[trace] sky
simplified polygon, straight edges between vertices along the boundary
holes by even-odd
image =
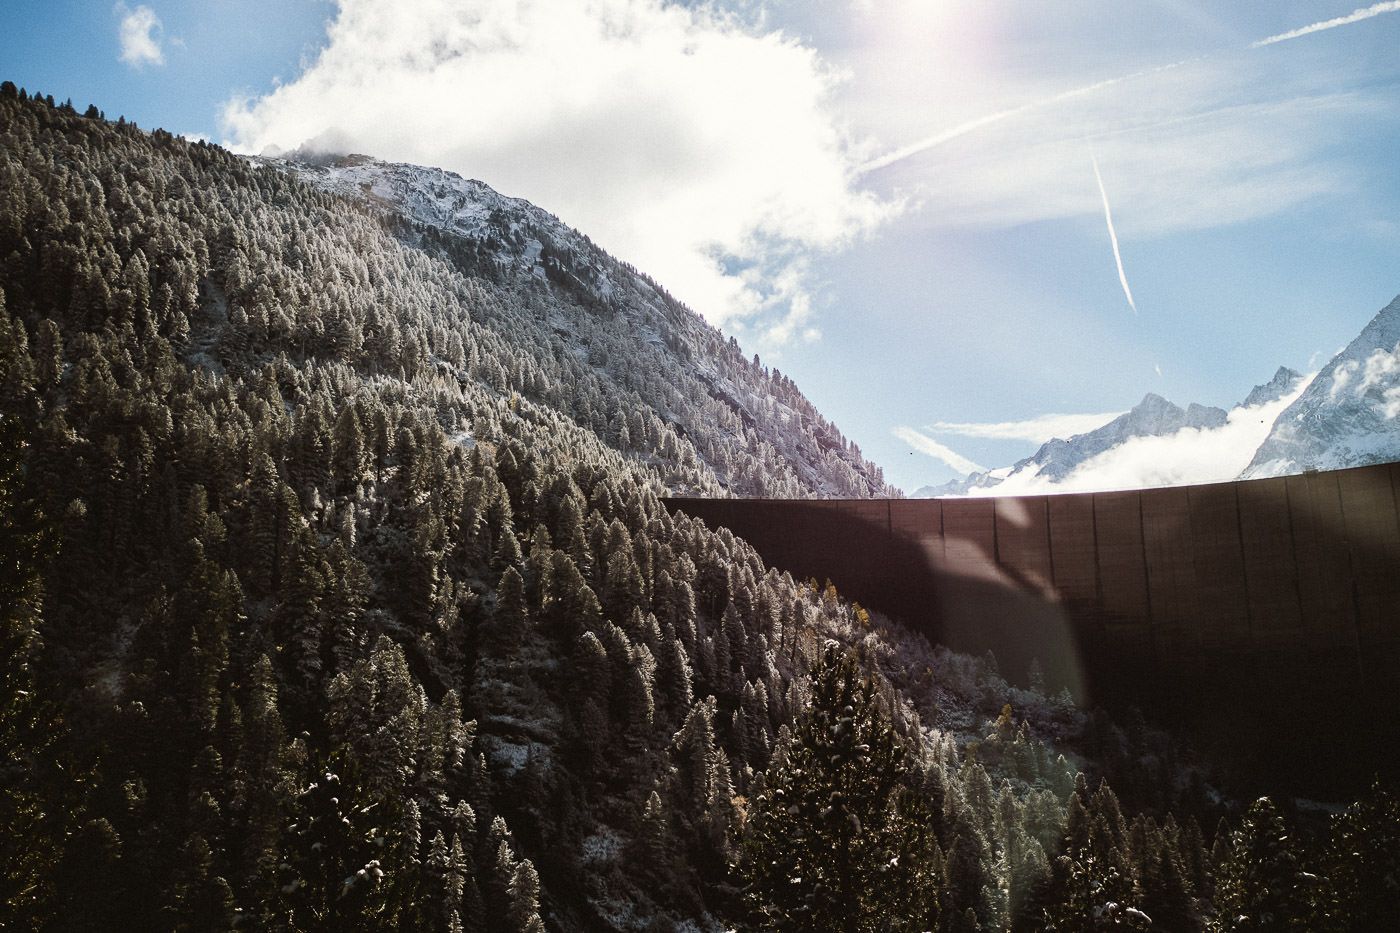
[[[537,203],[643,270],[770,365],[780,368],[905,490],[1016,461],[1050,437],[1083,431],[1135,405],[1146,393],[1229,408],[1282,365],[1312,373],[1400,291],[1400,3],[1263,0],[1248,3],[1084,0],[739,0],[690,4],[649,0],[150,0],[144,3],[8,0],[0,11],[0,79],[252,154],[304,147],[442,166]],[[1244,433],[1211,438],[1200,455],[1230,462]],[[1134,463],[1178,462],[1152,449]]]

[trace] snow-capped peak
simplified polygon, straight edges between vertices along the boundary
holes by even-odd
[[[1370,321],[1358,336],[1323,368],[1307,389],[1280,416],[1243,475],[1247,478],[1287,474],[1309,469],[1333,469],[1400,460],[1400,295]]]
[[[1280,366],[1270,381],[1254,387],[1241,404],[1245,407],[1255,407],[1275,401],[1292,391],[1302,374],[1286,366]]]

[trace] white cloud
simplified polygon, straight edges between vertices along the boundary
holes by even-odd
[[[143,4],[130,9],[123,3],[118,3],[114,11],[121,18],[119,24],[120,60],[135,68],[140,68],[149,65],[160,65],[164,63],[164,55],[161,46],[163,29],[161,21],[152,8]]]
[[[1025,441],[1040,444],[1055,438],[1067,438],[1099,428],[1124,412],[1110,412],[1097,414],[1048,414],[1025,420],[1002,422],[935,422],[927,426],[928,431],[978,438]]]
[[[919,452],[941,461],[959,473],[964,474],[984,471],[983,467],[930,437],[910,427],[898,426],[893,429],[893,434]]]
[[[1338,397],[1349,390],[1357,399],[1371,395],[1375,400],[1373,404],[1376,411],[1389,421],[1400,415],[1400,385],[1395,385],[1400,374],[1400,342],[1392,350],[1378,348],[1366,357],[1364,361],[1352,360],[1340,364],[1332,373],[1332,381],[1328,388],[1329,400],[1336,401]]]
[[[1394,382],[1400,370],[1400,343],[1388,351],[1384,349],[1377,349],[1368,356],[1365,362],[1362,381],[1358,387],[1358,392],[1363,393],[1375,386],[1385,383]]]
[[[1116,490],[1205,483],[1233,480],[1247,467],[1279,415],[1307,388],[1313,377],[1301,378],[1293,391],[1273,402],[1248,408],[1238,407],[1229,412],[1226,424],[1214,429],[1185,428],[1167,437],[1135,437],[1081,464],[1060,482],[1032,475],[1013,475],[1000,485],[985,490],[971,489],[972,495],[1005,495]]]
[[[835,115],[831,95],[841,79],[812,49],[781,33],[763,32],[709,6],[681,7],[654,0],[338,0],[326,47],[301,75],[260,98],[229,102],[223,124],[231,145],[245,151],[316,145],[449,168],[541,205],[649,274],[713,322],[750,320],[760,336],[775,342],[812,332],[804,257],[841,247],[876,226],[896,208],[856,185],[857,167],[868,152],[852,141]]]

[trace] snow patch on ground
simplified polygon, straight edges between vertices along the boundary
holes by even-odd
[[[537,764],[547,762],[550,758],[550,748],[537,742],[515,742],[496,736],[482,736],[482,743],[486,746],[489,760],[493,767],[507,776],[513,776],[522,770],[532,758]]]
[[[614,862],[621,853],[625,843],[619,834],[610,828],[605,826],[582,840],[581,847],[581,859],[585,864]]]
[[[542,282],[548,280],[542,258],[548,239],[576,262],[575,271],[590,279],[588,286],[602,301],[616,293],[612,265],[586,238],[545,211],[524,200],[502,195],[484,183],[445,170],[397,163],[384,163],[360,155],[334,158],[253,159],[254,164],[273,164],[320,188],[398,211],[421,223],[471,240],[494,245],[492,258],[502,266]]]

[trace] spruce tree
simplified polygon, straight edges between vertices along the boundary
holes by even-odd
[[[1303,869],[1299,845],[1271,800],[1266,797],[1256,801],[1245,814],[1238,829],[1230,834],[1224,859],[1216,871],[1215,917],[1209,928],[1216,933],[1299,933],[1313,929],[1310,918],[1316,895],[1316,877]]]
[[[1314,917],[1314,929],[1328,933],[1356,933],[1384,929],[1400,918],[1400,796],[1392,789],[1377,783],[1367,795],[1333,819],[1317,872],[1321,881]]]
[[[41,694],[34,670],[42,644],[43,598],[42,564],[52,550],[52,532],[40,509],[24,488],[24,460],[29,444],[16,417],[0,417],[0,749],[0,869],[0,928],[27,929],[43,927],[62,892],[56,889],[54,875],[80,806],[82,787],[70,764],[66,770],[58,753],[65,731],[56,709]],[[0,355],[0,386],[16,375],[16,363]],[[5,328],[3,292],[0,292],[0,332]]]
[[[925,930],[932,911],[934,888],[929,869],[933,846],[928,817],[913,791],[916,780],[909,751],[881,707],[874,685],[851,656],[830,645],[811,677],[811,701],[778,764],[765,776],[763,793],[753,802],[739,864],[749,905],[763,928],[786,931],[866,931]]]

